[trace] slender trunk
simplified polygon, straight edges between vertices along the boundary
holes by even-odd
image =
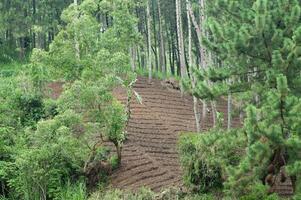
[[[117,155],[118,165],[122,164],[121,163],[121,160],[122,156],[121,158],[122,147],[119,145],[115,148],[117,148],[116,151],[117,151]]]
[[[189,12],[187,8],[187,13],[188,29],[188,43],[189,41],[188,48],[188,56],[190,71],[190,77],[193,91],[195,88],[195,78],[193,72],[193,68],[192,51],[192,38],[191,25],[191,21],[189,16]],[[200,132],[200,117],[198,109],[198,101],[196,97],[194,95],[193,99],[193,103],[194,113],[196,124],[196,131],[199,132]],[[187,7],[188,7],[189,0],[186,0]]]
[[[179,53],[180,67],[181,78],[185,78],[187,74],[186,71],[185,59],[184,54],[184,49],[183,32],[182,25],[181,8],[181,0],[176,0],[176,14],[177,28],[178,38],[178,42],[179,50],[178,48]],[[181,90],[183,93],[183,88]]]
[[[213,120],[213,127],[216,127],[217,125],[217,117],[216,102],[215,101],[211,101],[212,116]]]
[[[243,103],[241,100],[239,103],[239,115],[240,123],[243,124],[244,117],[243,108]]]
[[[159,35],[160,39],[159,42],[160,42],[159,46],[160,54],[159,56],[160,66],[162,70],[163,75],[165,78],[166,72],[166,58],[164,43],[164,38],[162,26],[161,8],[161,2],[162,1],[158,0],[158,10],[159,26]]]
[[[74,37],[75,43],[75,51],[76,57],[79,61],[80,59],[80,46],[78,41],[78,37],[76,32],[76,28],[74,31],[75,31],[75,39]],[[74,0],[75,10],[76,8],[76,14],[77,12],[75,20],[79,19],[78,18],[78,1],[76,0]]]
[[[232,96],[230,92],[228,95],[228,120],[227,125],[228,131],[231,127],[232,121],[232,114],[231,116],[232,108]]]
[[[152,79],[152,63],[151,59],[152,55],[151,57],[152,52],[151,47],[151,24],[150,7],[149,2],[147,2],[147,27],[148,37],[147,35],[148,43],[148,62],[149,78],[149,83],[151,83]]]
[[[36,0],[32,0],[33,12],[33,23],[35,26],[36,20]],[[33,29],[32,39],[33,41],[32,47],[33,45],[33,48],[36,48],[36,34]]]
[[[117,157],[118,167],[121,163],[122,159],[122,146],[120,144],[116,143],[114,143],[116,148]]]
[[[141,59],[139,48],[140,47],[136,48],[136,52],[138,65],[138,68],[143,67],[141,64],[140,58]]]
[[[205,127],[205,123],[207,115],[208,109],[208,108],[207,104],[205,100],[203,100],[202,103],[202,119],[201,120],[204,127]]]
[[[132,71],[135,71],[136,69],[136,52],[135,47],[130,47],[129,50],[131,65]]]
[[[154,39],[153,41],[154,45],[153,52],[154,50],[155,63],[154,61],[156,71],[159,72],[160,69],[158,69],[162,66],[159,67],[158,60],[158,52],[157,37],[157,33],[158,35],[156,28],[156,21],[155,8],[155,4],[153,0],[152,1],[152,19],[153,19],[152,23],[153,27]]]
[[[20,37],[19,40],[20,51],[19,54],[19,59],[22,60],[24,58],[25,54],[25,38],[24,37]]]
[[[199,45],[200,45],[198,49],[199,49],[199,57],[200,61],[199,62],[201,66],[201,69],[206,69],[207,66],[206,65],[205,56],[206,58],[204,47],[203,49],[201,41],[202,39],[202,34],[201,27],[203,23],[204,18],[203,20],[202,14],[200,16],[200,25],[198,25],[195,15],[194,15],[190,1],[187,1],[187,9],[189,13],[191,20],[196,32]],[[202,122],[204,123],[205,120],[207,115],[207,105],[206,101],[203,101],[202,110],[203,108],[202,115]],[[201,12],[202,13],[204,8],[204,4],[203,0],[200,0],[200,4]]]

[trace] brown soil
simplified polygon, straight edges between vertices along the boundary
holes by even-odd
[[[51,90],[47,91],[47,95],[52,98],[54,99],[58,99],[58,98],[63,91],[63,84],[65,83],[61,82],[53,82],[48,84],[48,88]]]
[[[159,80],[153,80],[152,84],[148,84],[147,79],[140,76],[134,88],[142,98],[143,103],[139,104],[137,101],[133,100],[131,105],[132,111],[131,119],[129,123],[128,132],[128,139],[125,143],[123,149],[123,155],[121,167],[110,177],[112,186],[117,188],[135,190],[143,186],[148,187],[155,191],[158,191],[164,188],[182,185],[182,172],[180,167],[179,156],[177,150],[177,141],[180,133],[185,132],[196,132],[193,108],[193,101],[191,96],[185,95],[182,98],[179,91],[164,87]],[[122,102],[126,102],[126,95],[124,90],[120,88],[115,90],[114,95]],[[227,105],[225,101],[221,101],[217,107],[220,112],[226,113],[227,109]],[[212,127],[212,116],[209,112],[203,130]],[[235,119],[235,125],[239,125],[239,120]]]

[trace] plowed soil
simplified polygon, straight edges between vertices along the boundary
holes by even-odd
[[[133,89],[142,97],[142,104],[138,103],[134,98],[131,104],[131,117],[128,128],[128,139],[125,143],[123,149],[121,166],[110,178],[112,186],[116,188],[134,190],[144,186],[150,188],[156,192],[164,188],[181,185],[182,173],[180,166],[179,157],[177,150],[177,143],[180,133],[185,132],[196,132],[193,108],[193,101],[191,96],[186,95],[182,96],[180,92],[169,88],[165,86],[158,80],[154,80],[149,85],[147,79],[140,76]],[[126,94],[123,89],[119,88],[113,93],[121,102],[125,103],[126,99]],[[207,129],[212,127],[212,116],[209,109],[206,121],[201,129]],[[227,104],[224,100],[217,104],[218,110],[226,115],[227,109]],[[234,119],[234,126],[237,126],[239,121],[238,119]]]

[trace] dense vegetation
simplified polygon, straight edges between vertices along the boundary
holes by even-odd
[[[277,190],[277,184],[289,182],[293,190],[292,198],[301,199],[301,102],[300,98],[301,68],[300,54],[301,38],[301,3],[297,0],[207,0],[84,0],[80,1],[2,0],[0,7],[0,199],[150,199],[281,199],[281,191]],[[180,80],[180,91],[192,95],[196,127],[196,133],[183,133],[178,144],[184,174],[185,192],[180,188],[172,188],[157,195],[145,188],[135,193],[106,189],[107,178],[122,164],[123,143],[127,140],[127,128],[131,115],[130,105],[133,99],[140,102],[141,98],[133,89],[138,74],[148,76],[151,83],[153,76],[165,79],[170,76]],[[112,93],[118,87],[123,87],[128,95],[124,106]],[[49,83],[64,84],[64,88],[58,99],[53,98]],[[208,111],[212,112],[213,128],[202,132]],[[229,111],[225,114],[217,112],[217,101],[227,101]],[[232,118],[239,115],[242,126],[234,128]],[[227,118],[227,127],[222,125]]]

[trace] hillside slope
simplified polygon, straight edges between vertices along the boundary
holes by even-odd
[[[122,155],[123,157],[121,166],[111,177],[112,186],[122,189],[137,189],[143,186],[148,187],[155,191],[159,191],[163,188],[173,186],[180,185],[182,176],[177,148],[177,140],[181,132],[193,132],[196,130],[194,117],[192,96],[181,96],[180,92],[163,86],[159,80],[153,80],[152,84],[148,84],[147,79],[140,76],[134,88],[142,98],[142,105],[133,99],[131,106],[132,113],[128,129],[128,140],[125,142]],[[119,87],[114,93],[119,100],[124,103],[126,99],[125,91]],[[212,126],[212,120],[211,112],[209,111],[204,129]],[[227,109],[226,101],[218,104],[218,110],[225,113]]]

